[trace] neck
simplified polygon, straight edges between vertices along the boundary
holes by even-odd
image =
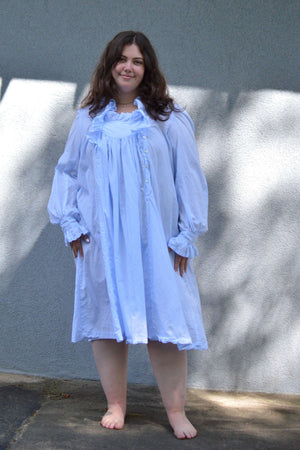
[[[129,102],[123,102],[117,101],[116,104],[122,106],[124,106],[133,105],[133,101]]]
[[[136,95],[131,93],[131,94],[126,95],[126,94],[119,95],[116,99],[116,104],[119,105],[133,105],[133,103],[136,97]]]

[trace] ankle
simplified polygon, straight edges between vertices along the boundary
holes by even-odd
[[[183,408],[173,408],[171,409],[167,409],[166,411],[168,415],[185,415],[185,409]]]
[[[126,404],[118,402],[114,402],[112,403],[108,403],[107,406],[107,411],[115,412],[120,413],[122,413],[125,417],[126,411]]]

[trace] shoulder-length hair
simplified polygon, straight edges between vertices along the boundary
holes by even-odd
[[[144,76],[142,81],[138,88],[138,95],[143,103],[148,114],[155,120],[167,120],[171,112],[176,110],[173,99],[169,95],[165,79],[159,68],[158,61],[154,50],[148,38],[142,32],[124,31],[117,34],[107,45],[92,76],[89,92],[82,102],[80,106],[85,107],[89,106],[89,113],[92,118],[105,107],[113,97],[115,100],[118,96],[117,88],[112,75],[112,70],[120,59],[124,46],[134,44],[138,46],[144,58]]]

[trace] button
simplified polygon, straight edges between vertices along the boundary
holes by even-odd
[[[150,180],[146,179],[145,182],[148,183],[149,181]]]
[[[150,166],[147,164],[146,163],[145,168],[148,168]]]
[[[144,150],[144,153],[148,153],[148,150]]]
[[[143,139],[146,139],[146,137],[147,136],[143,135]]]

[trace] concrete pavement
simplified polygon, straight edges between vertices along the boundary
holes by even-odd
[[[192,440],[180,441],[173,437],[157,389],[153,387],[137,385],[128,385],[128,412],[124,429],[119,431],[106,430],[99,425],[99,420],[105,408],[105,399],[98,382],[83,380],[56,380],[37,377],[0,373],[0,450],[64,449],[79,450],[100,450],[104,449],[123,450],[134,450],[153,449],[157,450],[178,449],[241,450],[256,449],[263,450],[272,449],[295,450],[300,448],[300,396],[205,391],[196,389],[188,390],[187,401],[187,414],[198,430],[198,436]]]

